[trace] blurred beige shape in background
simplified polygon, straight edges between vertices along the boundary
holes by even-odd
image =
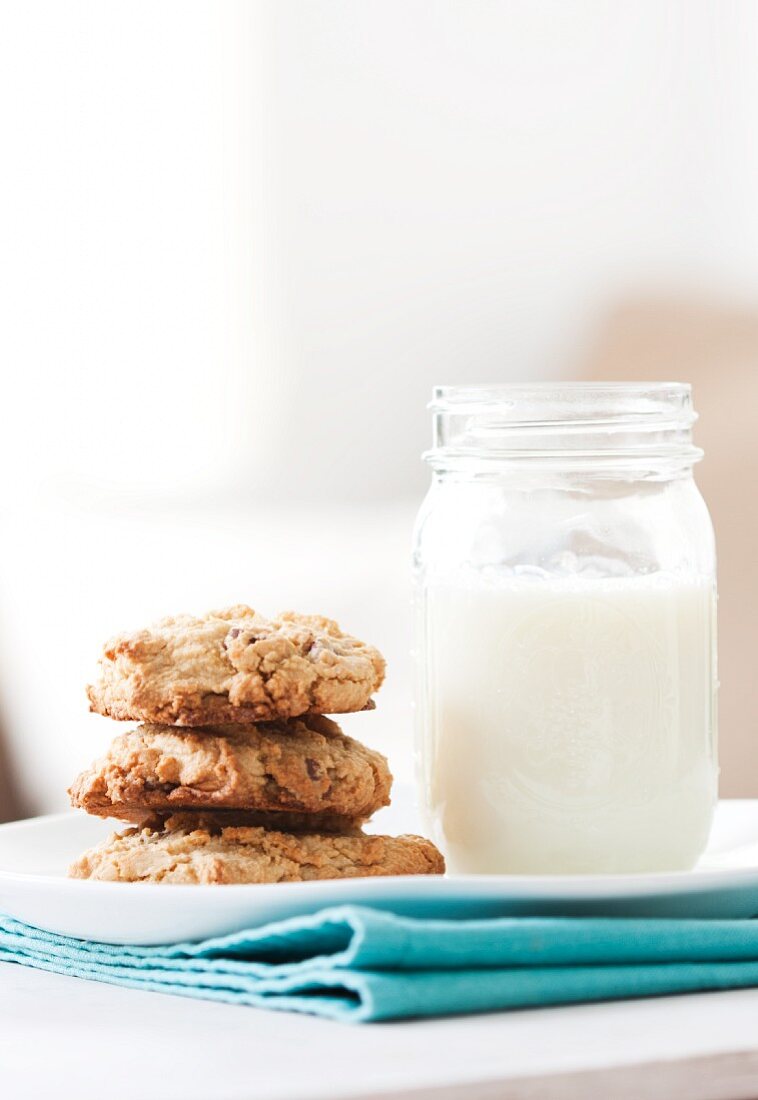
[[[13,770],[3,725],[0,721],[0,823],[13,820],[23,816],[25,811],[17,793],[14,770]]]
[[[696,479],[710,509],[716,533],[718,560],[721,795],[728,797],[754,797],[758,789],[758,752],[755,742],[755,717],[758,710],[758,679],[755,656],[758,591],[755,572],[758,559],[758,433],[755,422],[758,405],[758,312],[712,301],[632,298],[611,312],[601,327],[579,375],[594,380],[676,380],[692,382],[699,419],[694,435],[705,452],[705,458],[696,468]]]

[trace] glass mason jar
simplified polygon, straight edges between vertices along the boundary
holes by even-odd
[[[691,868],[706,846],[717,792],[715,550],[708,510],[693,480],[692,465],[703,456],[690,440],[694,415],[689,384],[567,384],[437,388],[433,394],[434,446],[425,456],[433,467],[432,485],[419,513],[415,534],[417,771],[426,826],[454,872],[493,873],[635,872]]]

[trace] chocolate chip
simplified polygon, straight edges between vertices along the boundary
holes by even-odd
[[[307,771],[309,776],[312,780],[317,780],[320,776],[320,768],[318,762],[311,758],[306,758],[305,762]]]
[[[229,636],[233,639],[237,638],[241,632],[239,628],[233,628],[230,632]]]

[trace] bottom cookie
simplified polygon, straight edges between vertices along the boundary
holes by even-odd
[[[85,853],[69,868],[69,877],[111,881],[189,884],[253,884],[392,875],[441,874],[444,870],[444,858],[430,841],[414,836],[295,834],[245,826],[214,827],[207,823],[196,829],[181,820],[169,821],[164,829],[137,828],[115,835]]]

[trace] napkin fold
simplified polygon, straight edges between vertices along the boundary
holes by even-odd
[[[358,906],[344,906],[199,942],[146,947],[113,945],[65,937],[0,916],[0,960],[128,987],[243,1005],[304,1012],[338,1020],[362,1022],[709,990],[758,986],[758,920],[681,920],[593,918],[503,918],[476,920],[412,919]]]

